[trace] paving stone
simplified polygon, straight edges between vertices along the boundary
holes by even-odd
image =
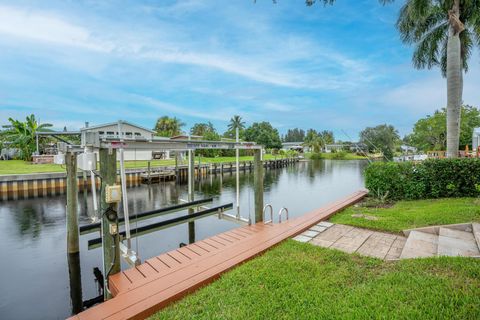
[[[360,254],[372,257],[383,259],[385,258],[391,247],[391,244],[384,244],[378,237],[378,233],[375,238],[374,236],[375,233],[368,238],[356,252]]]
[[[316,225],[318,226],[322,226],[328,228],[334,225],[335,224],[325,221],[323,221],[318,224]]]
[[[328,227],[318,226],[320,225],[316,225],[312,227],[309,230],[315,231],[320,233],[321,232],[325,231],[327,228]]]
[[[318,238],[313,238],[310,242],[311,244],[316,245],[322,247],[328,248],[335,242],[320,239],[317,237]]]
[[[338,242],[335,242],[328,248],[337,249],[347,253],[354,253],[358,248],[358,246],[352,246],[347,244],[343,244]]]
[[[387,254],[386,259],[396,259],[400,258],[401,252],[402,254],[403,247],[397,247],[391,246]]]
[[[350,226],[340,225],[336,224],[326,230],[318,235],[317,238],[319,238],[323,240],[334,242],[353,229],[354,228]]]
[[[309,230],[304,232],[300,235],[312,238],[318,235],[319,233],[319,232],[311,230]]]
[[[397,248],[403,249],[403,248],[405,244],[407,239],[406,238],[401,236],[397,236],[397,237],[394,242],[393,241],[392,247]]]
[[[311,240],[312,240],[312,238],[301,235],[299,235],[295,237],[292,239],[300,242],[307,242]]]

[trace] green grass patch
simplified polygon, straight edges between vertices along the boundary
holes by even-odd
[[[480,319],[480,260],[475,259],[446,257],[438,258],[405,260],[394,262],[386,262],[376,259],[346,254],[342,252],[288,240],[265,254],[238,267],[224,275],[217,281],[156,314],[150,319],[399,319]]]
[[[480,221],[480,200],[476,198],[446,198],[442,199],[435,199],[408,201],[398,201],[391,207],[386,208],[366,207],[361,204],[350,207],[333,216],[330,220],[335,223],[343,224],[372,229],[394,232],[401,232],[402,230],[433,225],[437,225],[461,223],[476,221]],[[379,220],[370,220],[363,217],[357,218],[351,216],[355,214],[362,214],[369,217],[375,217]]]

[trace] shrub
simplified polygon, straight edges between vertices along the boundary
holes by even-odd
[[[448,159],[432,160],[434,159],[415,164],[408,162],[401,162],[397,163],[393,162],[377,162],[369,165],[365,171],[366,186],[374,196],[379,196],[387,194],[389,199],[413,199],[430,198],[453,197],[470,197],[480,195],[480,159]]]
[[[346,158],[347,154],[347,152],[342,150],[339,151],[333,154],[331,158],[337,160],[342,160]]]
[[[318,160],[323,159],[323,157],[321,153],[313,153],[310,155],[310,159],[314,160]]]

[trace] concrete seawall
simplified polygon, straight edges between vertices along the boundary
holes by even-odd
[[[0,201],[24,199],[50,196],[61,195],[66,192],[66,173],[62,172],[52,173],[21,174],[13,175],[0,175]],[[236,166],[233,161],[228,163],[212,163],[196,165],[195,170],[195,176],[200,177],[218,173],[231,172],[236,170]],[[142,181],[141,175],[148,173],[148,168],[139,168],[126,170],[127,187],[132,187],[140,185]],[[150,173],[160,170],[176,170],[176,181],[187,181],[188,177],[188,167],[183,165],[176,167],[152,167]],[[280,168],[298,162],[300,159],[279,159],[275,160],[268,160],[263,162],[264,167],[268,169]],[[86,189],[91,191],[91,181],[89,173],[85,173],[78,172],[78,180],[79,192]],[[239,167],[241,172],[253,170],[253,161],[245,161],[240,163]],[[100,187],[100,178],[96,176],[95,181],[98,190]],[[117,176],[117,182],[119,183],[119,176]]]

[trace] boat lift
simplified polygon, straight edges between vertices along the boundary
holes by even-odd
[[[122,130],[122,122],[118,121],[118,136],[102,136],[97,132],[83,132],[81,146],[76,146],[63,143],[59,143],[59,150],[63,152],[78,155],[77,164],[79,168],[90,173],[92,181],[92,196],[94,203],[94,210],[98,209],[95,180],[95,176],[99,176],[102,180],[101,205],[99,210],[101,214],[101,223],[88,225],[80,228],[80,233],[95,231],[101,231],[101,237],[89,241],[89,248],[93,248],[102,244],[106,290],[105,295],[106,300],[111,296],[108,290],[108,275],[120,271],[120,265],[118,259],[121,254],[128,264],[134,266],[140,263],[137,253],[132,250],[130,238],[169,227],[177,224],[194,221],[199,218],[218,213],[219,218],[225,219],[243,224],[252,224],[251,216],[247,218],[241,216],[239,200],[239,150],[255,150],[255,158],[261,163],[263,147],[252,142],[239,142],[237,129],[236,142],[196,140],[173,140],[162,138],[127,137]],[[188,201],[180,205],[135,214],[135,221],[188,208],[190,214],[132,229],[130,225],[131,216],[128,210],[128,194],[126,186],[127,182],[125,173],[124,150],[173,151],[187,151],[189,155],[188,168]],[[206,201],[194,201],[194,151],[203,149],[219,149],[236,150],[236,214],[232,215],[224,212],[233,208],[233,204],[228,204],[211,208],[205,206]],[[255,195],[255,214],[255,221],[262,217],[261,212],[263,205],[263,188],[258,188],[259,190]],[[110,184],[104,182],[107,178],[96,172],[96,150],[100,154],[101,172],[108,172]],[[107,165],[115,163],[117,150],[119,155],[120,169],[120,186],[115,184],[117,172],[116,165]],[[261,164],[254,170],[258,179],[254,181],[256,186],[263,185],[263,177],[259,174],[263,168]],[[115,208],[120,201],[123,205],[123,218],[119,219]],[[120,222],[124,224],[124,231],[120,232],[119,227]],[[107,242],[103,241],[106,234],[110,238]],[[193,208],[198,208],[196,213]],[[63,161],[57,157],[57,161]],[[122,244],[125,239],[126,245]]]

